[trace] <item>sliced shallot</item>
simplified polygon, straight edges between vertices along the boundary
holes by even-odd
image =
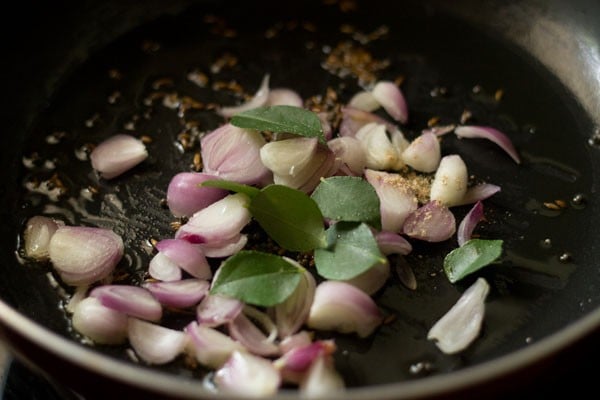
[[[198,325],[195,321],[186,326],[185,331],[189,338],[187,351],[193,356],[204,366],[215,369],[221,367],[227,360],[234,351],[244,351],[244,347],[239,342],[235,341],[228,336],[217,330],[206,326]]]
[[[372,112],[376,110],[381,107],[380,103],[376,100],[372,93],[368,91],[362,91],[355,94],[349,101],[348,106],[364,111],[368,112]]]
[[[244,313],[240,313],[237,317],[228,324],[229,333],[232,338],[240,343],[251,353],[261,356],[274,356],[279,354],[280,352],[278,345],[274,341],[275,337],[267,336],[255,325],[253,321],[248,318]],[[270,321],[271,326],[275,327],[272,321]],[[261,311],[255,310],[258,314]],[[264,318],[269,318],[265,314]]]
[[[316,288],[316,282],[313,276],[310,272],[303,268],[294,260],[288,259],[289,262],[297,266],[302,272],[302,278],[294,292],[283,302],[273,307],[273,315],[278,329],[279,337],[284,338],[296,333],[306,321],[313,301]]]
[[[343,282],[353,285],[367,294],[372,295],[384,286],[390,275],[390,266],[387,261],[383,263],[378,263],[359,275]]]
[[[425,133],[413,140],[410,144],[402,153],[402,158],[405,163],[414,169],[421,172],[428,173],[436,171],[441,159],[441,151],[439,142],[436,136],[432,133]]]
[[[165,364],[174,360],[177,356],[183,352],[186,346],[188,338],[186,334],[182,331],[175,330],[134,318],[130,317],[128,321],[128,335],[129,343],[140,358],[147,363],[156,365]]]
[[[262,135],[256,131],[239,128],[230,124],[226,124],[201,138],[201,153],[204,169],[204,173],[215,176],[221,179],[234,181],[245,184],[263,184],[271,180],[270,171],[261,163],[259,152],[261,148],[266,142]]]
[[[364,148],[359,140],[350,136],[342,136],[328,141],[328,147],[332,150],[336,157],[340,159],[342,164],[340,169],[344,174],[354,176],[361,176],[366,166],[366,156]]]
[[[378,246],[380,250],[384,255],[397,254],[405,255],[409,254],[412,250],[412,245],[402,236],[395,232],[385,231],[381,231],[375,235]]]
[[[165,306],[177,308],[184,308],[197,305],[208,293],[210,284],[207,280],[193,279],[184,279],[179,281],[167,282],[151,282],[144,285],[161,304]]]
[[[374,87],[371,93],[373,97],[385,110],[393,119],[404,124],[408,121],[408,109],[406,101],[402,92],[398,86],[394,82],[388,81],[379,81]]]
[[[322,330],[331,330],[343,333],[357,333],[359,337],[368,337],[382,323],[382,314],[373,300],[364,292],[350,284],[338,281],[325,281],[318,285],[307,323],[309,327]]]
[[[167,282],[172,281],[179,281],[182,277],[182,271],[180,267],[172,260],[164,254],[159,252],[150,260],[148,270],[149,275],[153,278],[158,280]]]
[[[463,219],[460,223],[457,232],[457,239],[459,246],[461,246],[472,237],[472,233],[476,226],[483,218],[484,214],[483,203],[479,200],[471,209]]]
[[[49,256],[48,251],[49,244],[52,237],[60,225],[52,218],[41,216],[34,216],[28,220],[23,234],[24,238],[24,248],[26,256],[40,261],[47,260]]]
[[[217,295],[207,295],[198,306],[196,312],[198,322],[202,325],[212,327],[216,327],[233,321],[241,312],[244,306],[244,304],[239,300],[233,298]]]
[[[266,105],[270,106],[281,105],[285,105],[299,107],[303,107],[303,101],[299,94],[295,91],[291,89],[285,88],[275,88],[270,90],[267,101],[266,100]]]
[[[171,180],[167,189],[167,203],[172,214],[177,217],[190,216],[196,212],[223,198],[228,194],[226,190],[209,187],[202,187],[201,185],[204,181],[217,179],[215,176],[203,173],[187,172],[182,172],[174,176]]]
[[[206,243],[202,243],[198,245],[202,250],[205,256],[209,258],[220,258],[227,257],[236,253],[244,248],[248,240],[248,236],[245,234],[240,234],[217,244]]]
[[[518,165],[521,162],[519,156],[510,139],[502,132],[494,128],[486,126],[460,126],[454,130],[456,135],[461,138],[481,138],[489,140],[501,147]]]
[[[103,305],[110,308],[136,318],[152,321],[157,321],[161,319],[162,315],[162,306],[149,290],[137,286],[123,285],[104,285],[94,288],[90,293],[90,297],[98,298]]]
[[[269,85],[269,76],[268,74],[263,77],[259,89],[255,93],[251,99],[243,104],[236,106],[228,107],[224,107],[218,110],[217,112],[224,117],[229,118],[241,112],[263,106],[267,101],[269,97],[270,92]]]
[[[440,242],[449,239],[456,231],[456,223],[453,213],[444,205],[438,201],[431,201],[419,208],[408,216],[402,228],[404,233],[408,236],[413,238],[430,242]]]
[[[127,337],[127,315],[102,305],[98,298],[88,297],[80,301],[73,311],[72,322],[73,328],[78,332],[87,337],[97,344],[106,344],[110,345],[123,343]]]
[[[380,209],[382,229],[387,231],[394,232],[400,231],[407,217],[418,208],[418,201],[416,196],[412,190],[407,186],[402,178],[396,174],[366,169],[365,172],[365,178],[374,188],[380,200]]]
[[[105,278],[109,276],[122,257],[124,250],[122,238],[109,229],[90,227],[64,226],[58,228],[52,237],[48,246],[49,257],[55,269],[65,283],[74,286],[87,285]]]
[[[399,152],[388,136],[386,130],[386,125],[374,123],[370,123],[360,128],[355,137],[362,142],[366,157],[366,166],[371,169],[378,170],[398,170],[402,168],[404,164]]]
[[[229,393],[246,397],[262,397],[272,395],[276,393],[281,383],[281,378],[279,373],[269,360],[244,352],[235,351],[228,360],[223,367],[216,371],[214,381],[219,389],[225,393]]]
[[[498,186],[493,184],[483,183],[484,184],[479,184],[470,188],[468,188],[460,203],[456,204],[461,205],[472,204],[478,201],[484,200],[501,191],[501,188]]]
[[[177,239],[163,239],[156,244],[156,249],[162,254],[174,262],[175,264],[195,278],[204,279],[210,279],[212,276],[212,272],[208,263],[200,247],[185,240]]]
[[[468,174],[466,165],[459,155],[449,155],[442,158],[431,186],[429,199],[439,201],[450,208],[462,202],[466,192],[468,183]]]
[[[484,278],[478,278],[476,282],[464,292],[457,302],[428,332],[428,339],[436,341],[436,344],[441,351],[448,354],[453,354],[461,351],[468,347],[479,334],[483,320],[485,311],[485,300],[490,288],[488,284]]]
[[[299,383],[316,359],[324,355],[329,356],[335,351],[336,347],[333,340],[320,340],[303,346],[295,347],[273,362],[274,366],[279,369],[284,380],[288,382]]]
[[[373,123],[384,124],[389,131],[393,131],[397,128],[392,124],[377,115],[370,112],[364,111],[354,107],[342,107],[341,111],[342,113],[342,120],[339,129],[339,135],[342,137],[349,136],[354,137],[359,130],[365,125],[369,123]]]
[[[332,395],[334,393],[344,390],[345,386],[343,379],[333,366],[333,358],[321,354],[312,364],[303,380],[300,384],[300,392],[303,397],[312,398],[310,397],[321,398],[325,398]]]
[[[146,148],[142,141],[132,136],[123,134],[118,134],[107,139],[94,148],[90,155],[92,167],[105,179],[111,179],[118,176],[144,161],[148,156]]]

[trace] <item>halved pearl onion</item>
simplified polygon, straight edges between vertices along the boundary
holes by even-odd
[[[399,232],[408,216],[418,208],[418,200],[412,189],[406,186],[403,179],[397,174],[371,170],[367,169],[365,172],[365,178],[374,188],[380,200],[380,212],[381,216],[382,230],[393,232]]]
[[[461,203],[467,190],[468,180],[468,174],[466,165],[459,155],[449,155],[443,157],[436,172],[430,191],[430,199],[438,201],[449,207],[451,207]]]
[[[428,173],[436,171],[440,163],[441,155],[441,151],[439,142],[436,136],[432,133],[423,133],[422,135],[413,140],[407,148],[402,152],[402,158],[405,163],[414,169],[420,172]]]
[[[159,252],[150,260],[148,270],[149,275],[153,278],[158,280],[167,282],[172,281],[179,281],[182,277],[182,271],[180,267],[172,260],[164,254]]]
[[[183,352],[187,344],[188,337],[183,331],[179,331],[130,317],[128,320],[128,340],[137,355],[144,361],[149,364],[165,364],[174,360],[177,356]]]
[[[453,213],[444,205],[438,201],[434,200],[427,203],[410,214],[407,218],[403,226],[403,233],[412,238],[432,242],[440,242],[449,239],[456,231],[456,223]]]
[[[370,112],[374,111],[381,107],[380,103],[376,100],[372,93],[368,91],[360,91],[353,96],[348,103],[348,106],[358,109],[363,111]]]
[[[433,326],[428,333],[427,338],[431,340],[435,340],[437,345],[440,350],[447,354],[453,354],[461,351],[468,347],[479,334],[485,313],[485,300],[490,289],[488,284],[484,278],[478,278],[476,282],[465,291],[454,306],[437,322]]]
[[[373,97],[385,110],[393,119],[404,124],[408,121],[408,108],[407,103],[401,90],[394,82],[388,81],[378,81],[371,92]]]
[[[412,250],[412,245],[402,236],[395,232],[385,231],[380,231],[375,236],[378,246],[380,250],[384,255],[397,254],[405,255],[409,254]]]
[[[270,106],[281,105],[285,105],[299,107],[303,107],[303,101],[300,95],[295,91],[291,89],[287,88],[274,88],[270,90],[267,98],[266,105]]]
[[[163,254],[172,261],[179,267],[195,278],[204,279],[208,279],[212,278],[212,272],[209,264],[200,247],[185,240],[177,239],[163,239],[156,244],[156,248],[159,252],[159,254]]]
[[[165,306],[177,308],[184,308],[197,305],[208,293],[210,284],[207,280],[193,279],[184,279],[179,281],[167,282],[149,282],[144,285],[161,304]]]
[[[221,179],[228,180],[250,185],[268,183],[271,179],[271,172],[261,163],[259,152],[261,148],[266,142],[262,135],[256,131],[239,128],[230,124],[226,124],[201,138],[201,152],[204,173],[216,176]]]
[[[316,282],[313,276],[310,272],[303,268],[295,260],[287,259],[287,261],[297,266],[302,272],[302,278],[294,292],[283,302],[273,307],[272,310],[278,330],[280,338],[285,338],[297,332],[306,321],[314,298],[316,287]]]
[[[99,299],[91,297],[87,297],[78,303],[74,310],[72,318],[72,325],[75,330],[98,344],[114,345],[123,343],[127,337],[127,315],[102,305]]]
[[[175,217],[190,216],[196,212],[225,197],[228,193],[226,190],[209,187],[202,187],[201,184],[208,180],[219,179],[211,174],[188,172],[182,172],[175,175],[171,180],[167,189],[167,203],[170,210]]]
[[[142,141],[132,136],[123,134],[119,134],[113,136],[102,142],[94,148],[90,155],[90,160],[93,168],[105,179],[111,179],[118,176],[144,161],[148,156],[146,148]]]
[[[242,228],[249,223],[251,218],[248,208],[250,200],[248,196],[242,193],[237,193],[229,195],[196,213],[190,218],[186,224],[182,225],[175,235],[176,238],[183,239],[195,244],[203,243],[215,247],[228,243],[234,238],[238,238]]]
[[[362,175],[366,165],[366,153],[360,141],[354,137],[348,136],[334,138],[327,142],[328,147],[332,150],[336,157],[340,159],[342,164],[340,170],[347,175],[356,176]]]
[[[310,328],[329,331],[333,330],[342,333],[356,333],[361,337],[368,337],[382,323],[382,314],[373,300],[365,293],[359,289],[347,283],[336,281],[325,281],[318,285],[307,323]]]
[[[199,323],[204,326],[215,327],[231,322],[233,320],[242,312],[244,305],[241,301],[236,299],[218,295],[208,295],[201,301],[196,310],[196,316]]]
[[[459,225],[457,232],[457,239],[459,246],[461,246],[470,239],[471,239],[472,233],[478,223],[482,220],[484,215],[483,204],[481,201],[478,201],[465,216]]]
[[[373,266],[364,272],[353,278],[342,281],[352,285],[369,295],[372,295],[384,286],[390,275],[390,266],[388,262],[383,263],[379,263]]]
[[[263,78],[260,85],[258,89],[250,100],[242,104],[237,106],[227,107],[223,107],[216,111],[225,118],[229,118],[241,112],[263,106],[267,101],[269,97],[270,92],[269,85],[269,76],[267,73]]]
[[[216,371],[214,381],[220,391],[227,393],[248,397],[262,397],[272,395],[276,393],[281,383],[281,378],[279,373],[271,362],[265,359],[245,352],[235,351],[227,361],[223,367]]]
[[[103,305],[110,308],[136,318],[152,321],[157,321],[161,319],[162,315],[162,307],[158,300],[153,296],[149,290],[141,287],[126,285],[104,285],[94,288],[90,293],[90,297],[98,298]]]
[[[233,352],[238,351],[244,351],[244,347],[239,342],[235,341],[228,336],[219,331],[209,327],[201,325],[195,322],[191,322],[184,330],[190,339],[187,348],[187,352],[191,354],[199,362],[204,366],[214,369],[219,368],[224,364]]]
[[[42,261],[49,259],[48,249],[50,241],[59,226],[58,222],[51,218],[42,216],[34,216],[28,220],[23,234],[25,255],[31,258]]]
[[[380,170],[399,170],[405,165],[397,149],[390,140],[386,132],[386,125],[374,123],[369,123],[364,126],[356,133],[355,137],[362,143],[366,157],[366,166],[371,169]]]
[[[64,226],[58,228],[52,237],[48,246],[49,258],[54,268],[66,284],[74,286],[87,285],[105,278],[109,276],[122,257],[124,251],[123,240],[110,229],[90,227]]]
[[[486,126],[461,126],[455,129],[455,134],[461,138],[480,138],[487,139],[498,145],[500,147],[518,164],[520,164],[520,159],[517,152],[508,136],[502,132],[494,128]]]
[[[314,361],[300,384],[299,389],[302,397],[311,398],[326,398],[334,393],[338,393],[344,390],[345,386],[343,379],[333,366],[333,358],[323,355]]]

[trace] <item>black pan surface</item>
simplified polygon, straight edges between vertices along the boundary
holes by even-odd
[[[476,277],[451,285],[441,270],[443,256],[456,244],[425,245],[415,243],[415,251],[405,259],[415,272],[419,288],[412,292],[395,279],[375,298],[384,311],[397,317],[369,340],[337,335],[336,365],[351,388],[422,380],[490,362],[508,354],[531,347],[592,312],[600,302],[597,240],[593,228],[599,220],[595,197],[599,160],[593,136],[595,122],[579,99],[533,55],[510,42],[431,5],[408,2],[300,2],[292,4],[203,2],[189,6],[177,2],[166,12],[153,2],[144,13],[132,6],[96,6],[98,21],[116,21],[109,33],[97,34],[100,26],[82,27],[80,48],[67,47],[77,41],[69,34],[63,38],[66,50],[56,41],[56,52],[66,57],[57,61],[48,48],[41,48],[38,67],[45,80],[35,75],[21,87],[29,99],[15,101],[11,135],[3,134],[2,239],[3,278],[0,287],[2,301],[57,335],[77,340],[62,309],[69,287],[54,288],[48,282],[49,266],[32,263],[15,256],[23,223],[28,217],[42,213],[58,215],[69,223],[111,227],[125,238],[127,254],[119,268],[138,283],[150,257],[148,239],[171,237],[171,215],[161,204],[169,179],[177,172],[192,169],[194,149],[182,152],[176,144],[179,134],[192,133],[191,122],[201,131],[213,130],[223,121],[211,110],[193,108],[182,113],[161,104],[164,93],[187,96],[203,103],[233,104],[242,100],[233,91],[216,91],[210,86],[234,81],[251,95],[266,72],[270,74],[272,86],[294,87],[304,98],[324,96],[330,87],[345,101],[361,88],[354,76],[342,77],[323,68],[324,59],[343,41],[367,49],[375,60],[388,60],[390,65],[377,74],[390,81],[401,77],[412,117],[402,131],[413,139],[434,116],[444,123],[457,123],[465,108],[473,113],[470,123],[493,126],[509,134],[524,160],[517,166],[492,143],[443,138],[443,154],[460,153],[474,176],[500,185],[503,191],[486,202],[487,221],[477,230],[482,237],[505,239],[505,251],[500,262],[476,275],[485,277],[491,284],[482,336],[461,355],[444,356],[425,337],[430,326],[449,308]],[[135,170],[113,181],[97,180],[83,154],[86,145],[128,130],[149,137],[149,159]],[[59,178],[67,190],[55,203],[47,195],[25,189],[28,184]],[[159,369],[200,381],[205,371],[190,370],[179,362]],[[209,77],[209,85],[204,89],[187,80],[187,74],[197,69]],[[236,57],[236,64],[211,73],[211,66],[225,55]],[[123,349],[98,347],[94,349],[130,364]],[[567,207],[555,210],[543,204],[563,200]],[[91,187],[97,192],[89,201],[81,190]],[[183,324],[181,318],[173,316],[173,324]],[[469,210],[458,208],[457,219]],[[40,26],[53,25],[43,19]],[[371,41],[361,43],[371,33]]]

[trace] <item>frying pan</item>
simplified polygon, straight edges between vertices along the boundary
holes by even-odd
[[[217,57],[227,53],[237,56],[239,64],[210,77],[237,81],[251,94],[264,74],[270,72],[273,86],[291,86],[306,98],[334,87],[344,99],[360,89],[355,78],[340,78],[320,66],[327,52],[345,39],[359,43],[360,35],[387,25],[389,32],[367,44],[374,58],[391,61],[379,74],[390,80],[401,76],[412,119],[404,129],[408,137],[416,136],[432,117],[455,123],[466,108],[473,112],[472,121],[499,128],[509,134],[525,161],[518,167],[489,143],[444,138],[444,152],[460,152],[474,175],[501,185],[503,190],[486,203],[488,220],[481,228],[481,235],[505,239],[505,251],[500,262],[480,272],[492,285],[481,337],[461,355],[444,356],[425,338],[428,328],[450,307],[472,280],[451,285],[440,271],[442,257],[453,245],[417,246],[408,260],[417,276],[418,290],[408,291],[395,278],[377,298],[378,304],[397,318],[368,340],[338,335],[336,363],[350,389],[339,398],[427,398],[477,394],[505,393],[545,372],[577,344],[593,345],[600,327],[598,249],[595,231],[600,214],[595,201],[600,163],[597,128],[600,103],[599,5],[593,1],[490,1],[363,2],[226,2],[208,1],[92,2],[17,5],[12,20],[20,22],[18,34],[4,34],[11,39],[3,52],[4,121],[0,161],[3,183],[0,189],[2,276],[0,283],[0,335],[16,357],[52,381],[85,398],[134,397],[206,398],[218,395],[206,390],[199,373],[177,363],[156,369],[133,363],[121,348],[87,347],[77,341],[61,308],[64,298],[48,281],[49,267],[21,261],[17,251],[24,220],[37,213],[53,211],[76,223],[107,224],[124,235],[129,250],[124,262],[134,281],[141,278],[144,239],[170,236],[168,211],[158,206],[172,174],[190,168],[192,154],[179,152],[173,144],[182,127],[175,113],[163,107],[144,108],[144,100],[158,79],[171,78],[172,89],[205,100],[228,105],[240,100],[232,94],[194,87],[184,75],[195,68],[206,71]],[[75,154],[77,149],[120,131],[137,114],[136,133],[151,136],[150,159],[134,171],[113,182],[99,181]],[[23,188],[26,181],[57,173],[70,191],[56,203]],[[77,199],[79,189],[94,185],[101,194],[85,205],[85,213],[77,212],[68,198]],[[206,129],[215,128],[221,121],[212,113],[189,114]],[[557,211],[543,204],[562,199],[568,206]],[[106,100],[118,90],[120,99],[114,104]],[[110,79],[110,70],[118,70],[121,80]],[[294,398],[294,392],[282,391],[281,398]],[[273,38],[264,37],[269,28],[277,32]],[[355,28],[339,30],[344,23]],[[26,169],[24,159],[35,165]]]

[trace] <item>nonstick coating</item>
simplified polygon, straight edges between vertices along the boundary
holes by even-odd
[[[471,22],[475,12],[463,1],[450,11],[434,2],[359,2],[357,12],[340,12],[340,5],[301,1],[290,5],[267,2],[226,3],[196,2],[149,3],[143,10],[131,4],[85,3],[75,8],[56,6],[60,16],[49,20],[40,9],[29,21],[34,30],[11,45],[6,69],[7,129],[2,136],[1,162],[4,184],[0,188],[2,218],[2,275],[0,297],[6,304],[60,337],[74,338],[62,309],[60,294],[47,283],[48,267],[17,262],[19,234],[27,217],[43,212],[48,202],[43,196],[25,192],[23,182],[53,173],[40,165],[28,170],[22,162],[36,153],[41,160],[53,160],[62,179],[72,191],[56,206],[72,210],[67,198],[77,198],[79,189],[94,184],[102,195],[86,206],[92,216],[75,215],[73,222],[110,226],[125,237],[128,254],[123,266],[136,280],[142,279],[139,266],[146,264],[145,239],[169,237],[170,214],[160,204],[171,175],[191,168],[193,152],[181,154],[173,144],[182,127],[174,111],[158,105],[145,109],[143,99],[152,91],[151,84],[161,77],[173,78],[173,89],[208,102],[233,104],[235,96],[196,87],[185,79],[185,74],[197,67],[207,72],[214,58],[228,52],[239,58],[239,65],[214,76],[225,81],[235,79],[251,94],[265,73],[270,73],[272,85],[295,88],[305,99],[332,87],[346,100],[359,89],[354,78],[342,80],[320,67],[328,48],[351,37],[339,29],[343,23],[368,33],[385,24],[391,33],[366,45],[376,58],[391,60],[391,66],[379,74],[386,79],[405,78],[402,86],[411,111],[410,123],[403,128],[409,138],[415,137],[433,116],[455,124],[465,108],[473,111],[473,123],[497,127],[510,135],[524,161],[519,167],[491,143],[445,138],[442,147],[445,154],[460,153],[476,177],[502,185],[502,191],[486,203],[487,222],[480,228],[482,236],[505,239],[505,252],[499,264],[480,272],[492,285],[482,336],[466,351],[456,356],[444,356],[425,337],[428,329],[475,278],[451,285],[441,270],[442,256],[454,247],[452,242],[431,247],[415,243],[415,251],[407,259],[415,271],[419,289],[408,291],[395,279],[376,299],[384,311],[398,317],[368,340],[336,335],[338,367],[350,387],[371,387],[386,396],[404,397],[409,392],[396,382],[424,383],[420,396],[427,393],[426,382],[467,370],[477,377],[476,366],[497,363],[499,372],[511,365],[502,357],[513,353],[547,355],[535,345],[547,342],[553,350],[592,330],[599,317],[593,313],[600,301],[597,239],[593,229],[599,220],[595,197],[599,163],[598,149],[592,144],[595,122],[589,113],[595,107],[575,78],[556,74],[565,73],[532,48],[530,53],[502,23],[492,23],[493,30]],[[152,112],[136,123],[136,133],[151,136],[150,157],[139,169],[112,182],[97,181],[88,163],[75,158],[75,150],[120,131],[133,114],[143,115],[146,110]],[[19,329],[8,321],[4,333],[20,355],[45,369],[46,373],[62,381],[64,377],[58,370],[48,371],[49,359],[33,356]],[[215,23],[207,23],[205,15],[221,15],[238,35],[230,39],[211,32]],[[212,111],[188,115],[207,130],[216,128],[221,121]],[[176,363],[158,370],[186,377],[197,374]],[[130,363],[121,348],[95,348],[111,357]],[[547,209],[542,203],[563,200],[569,205],[561,211]],[[265,31],[281,21],[283,26],[275,39],[265,39]],[[57,145],[47,143],[49,135],[65,131]],[[482,13],[498,10],[495,2],[482,3]],[[106,71],[117,68],[124,78],[115,82]],[[566,335],[564,327],[578,323],[586,327]],[[118,90],[122,98],[115,104],[107,103],[107,97]],[[124,212],[108,200],[107,194],[120,198]],[[527,365],[527,356],[521,356],[514,366]],[[499,89],[503,94],[501,101],[493,100]],[[573,201],[579,194],[585,199],[582,203]],[[457,216],[463,216],[467,209],[457,209]],[[82,384],[72,383],[85,395]],[[527,2],[528,11],[539,9]],[[586,71],[566,71],[585,76]]]

